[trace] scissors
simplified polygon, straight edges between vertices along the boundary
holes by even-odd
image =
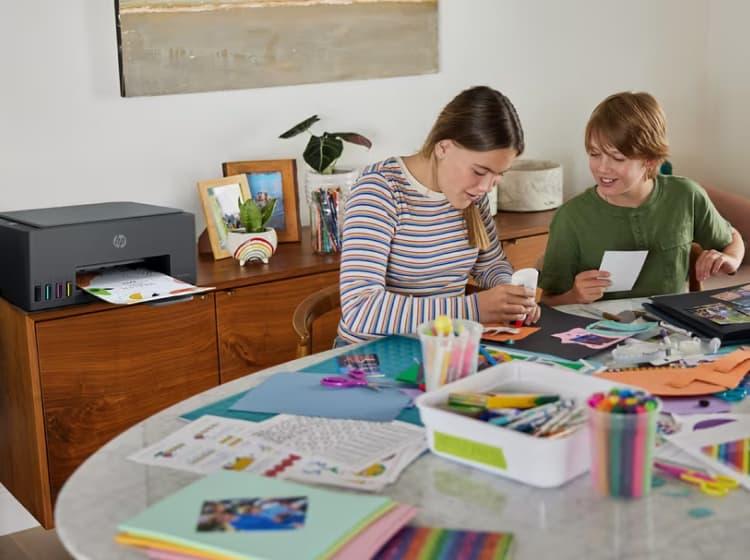
[[[364,371],[357,369],[353,369],[345,375],[331,376],[326,376],[321,379],[321,384],[327,387],[342,388],[363,387],[371,389],[375,391],[379,391],[379,389],[376,385],[370,384]]]
[[[697,471],[676,465],[658,462],[654,462],[654,466],[660,470],[678,479],[698,486],[701,492],[708,495],[715,496],[724,496],[731,490],[738,487],[738,482],[730,477],[722,475],[713,476]]]

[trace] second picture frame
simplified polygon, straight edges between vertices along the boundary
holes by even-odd
[[[221,165],[224,177],[245,174],[251,197],[261,204],[272,198],[277,198],[276,208],[268,225],[276,230],[279,242],[298,242],[300,238],[300,225],[296,162],[294,159],[266,160],[225,162]]]

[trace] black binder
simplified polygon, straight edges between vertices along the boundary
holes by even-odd
[[[739,344],[750,343],[750,323],[721,325],[698,316],[688,310],[697,306],[720,303],[730,305],[730,303],[711,297],[715,294],[732,290],[748,284],[741,284],[736,286],[698,292],[652,297],[652,304],[643,304],[647,310],[674,325],[685,328],[699,335],[710,338],[717,337],[725,344]]]

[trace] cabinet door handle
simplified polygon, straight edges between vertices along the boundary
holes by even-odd
[[[153,307],[159,307],[166,306],[179,303],[192,301],[194,298],[193,294],[187,296],[179,297],[171,299],[163,300],[158,300],[147,304]]]

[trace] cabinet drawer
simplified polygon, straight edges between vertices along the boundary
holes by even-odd
[[[511,240],[507,240],[503,242],[503,249],[508,259],[513,266],[515,270],[523,268],[536,268],[539,260],[543,255],[545,250],[548,238],[547,234],[519,238]]]
[[[48,462],[53,500],[65,480],[81,462],[105,443],[133,424],[175,403],[218,384],[218,362],[213,293],[188,301],[153,307],[144,304],[36,323],[43,408],[46,428]]]
[[[258,370],[296,358],[297,338],[292,326],[292,316],[297,305],[308,295],[324,287],[338,282],[338,271],[323,273],[225,291],[216,292],[221,382],[227,382]],[[331,313],[316,321],[314,332],[318,341],[325,340],[328,345],[333,338],[338,320],[338,313]],[[314,351],[321,350],[321,343],[314,340]]]

